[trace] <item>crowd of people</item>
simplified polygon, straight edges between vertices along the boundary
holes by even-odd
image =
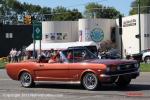
[[[55,49],[41,51],[41,53],[38,52],[40,51],[34,51],[36,52],[30,51],[20,50],[14,49],[12,48],[9,53],[8,57],[8,61],[11,62],[19,62],[25,60],[32,59],[36,59],[40,61],[44,59],[46,62],[53,62],[55,60],[57,61],[59,56],[58,53],[60,50],[53,50]],[[114,50],[110,50],[108,53],[106,52],[99,54],[100,57],[98,58],[103,59],[110,59],[108,58],[115,59],[120,58],[120,55],[118,55],[118,51]],[[66,57],[68,58],[66,59],[72,59],[73,57],[71,53],[72,52],[68,52]],[[81,55],[84,56],[84,54]]]
[[[24,60],[33,59],[34,58],[39,60],[43,58],[44,56],[45,59],[49,59],[55,55],[58,54],[56,53],[60,51],[52,50],[54,49],[42,51],[41,54],[37,51],[34,52],[32,51],[18,50],[14,48],[12,48],[9,53],[8,57],[8,61],[11,62],[19,62]]]
[[[18,62],[26,58],[24,57],[27,57],[27,52],[19,50],[17,50],[14,48],[15,49],[12,48],[9,53],[8,57],[8,61],[11,62]]]

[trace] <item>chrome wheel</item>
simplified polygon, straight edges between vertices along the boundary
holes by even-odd
[[[22,86],[25,87],[31,87],[34,83],[31,76],[28,72],[23,72],[20,77],[20,81]]]
[[[150,64],[150,57],[148,56],[146,57],[145,58],[145,63],[146,63]]]
[[[98,79],[95,74],[91,73],[87,73],[83,78],[82,82],[83,81],[82,83],[85,88],[89,90],[95,90],[98,86]]]

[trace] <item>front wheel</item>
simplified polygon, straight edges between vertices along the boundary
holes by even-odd
[[[145,57],[144,61],[146,61],[144,62],[150,64],[150,56],[146,56],[148,57]]]
[[[94,73],[87,73],[83,76],[82,81],[82,85],[88,90],[96,90],[98,88],[99,82],[98,78],[97,77]]]
[[[131,78],[123,77],[119,77],[119,78],[116,83],[115,83],[118,87],[123,88],[127,87],[130,83],[131,82]]]
[[[36,84],[33,82],[32,75],[31,77],[30,73],[26,72],[23,72],[20,77],[20,81],[22,86],[27,88],[30,87],[34,86]]]

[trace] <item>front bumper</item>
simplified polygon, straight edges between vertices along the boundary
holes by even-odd
[[[130,73],[116,74],[110,75],[104,74],[100,74],[99,77],[100,82],[105,83],[113,83],[117,81],[120,76],[122,76],[132,79],[134,79],[140,75],[140,71],[138,70],[139,71],[129,72]]]

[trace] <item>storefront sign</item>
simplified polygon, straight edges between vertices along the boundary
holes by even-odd
[[[67,40],[68,38],[68,37],[67,33],[49,33],[49,36],[47,33],[45,36],[46,39],[55,40]]]
[[[104,33],[102,29],[100,28],[96,28],[92,30],[90,35],[92,40],[95,42],[101,42],[104,38]]]
[[[136,19],[132,19],[130,20],[124,21],[123,23],[123,27],[135,26],[136,24]]]

